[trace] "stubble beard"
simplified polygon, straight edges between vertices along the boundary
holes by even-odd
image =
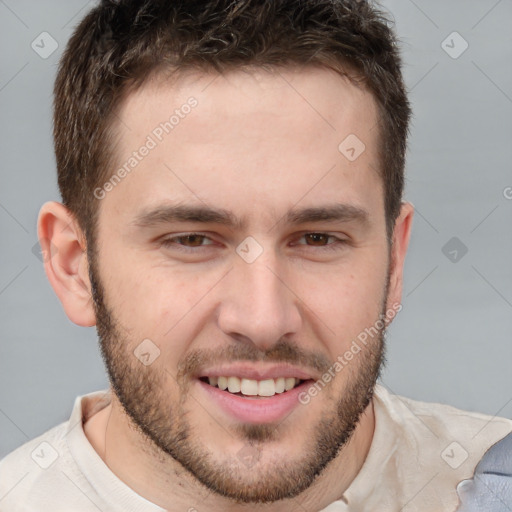
[[[267,503],[294,498],[308,488],[348,442],[372,398],[376,382],[385,363],[385,325],[344,370],[350,374],[341,396],[331,398],[332,407],[308,429],[307,441],[300,450],[300,456],[290,453],[288,459],[263,466],[257,461],[249,468],[236,454],[220,460],[213,455],[201,441],[201,434],[187,419],[187,406],[200,407],[197,401],[189,394],[190,380],[185,373],[175,379],[160,365],[143,366],[134,356],[133,349],[140,341],[130,340],[105,300],[105,292],[97,269],[95,255],[89,255],[89,274],[91,280],[100,348],[112,388],[133,428],[152,449],[151,454],[164,464],[171,457],[210,491],[239,503]],[[283,435],[283,429],[273,424],[240,424],[233,429],[234,443],[242,441],[256,453],[265,452],[265,445]],[[297,347],[283,340],[272,349],[271,361],[296,362],[303,359],[296,353]],[[254,348],[244,344],[232,347],[226,353],[231,357],[223,360],[269,360]],[[205,351],[195,358],[191,353],[179,365],[189,371],[201,362],[209,360]],[[178,399],[170,403],[166,391],[173,382]],[[380,319],[385,314],[390,273],[383,297]],[[229,447],[219,447],[224,454]]]

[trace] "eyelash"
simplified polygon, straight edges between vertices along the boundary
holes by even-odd
[[[196,249],[207,247],[215,244],[200,245],[195,247],[189,247],[175,242],[176,240],[191,237],[203,237],[203,239],[210,239],[207,234],[196,232],[192,232],[190,233],[186,233],[163,239],[161,243],[164,247],[168,247],[185,252],[197,252]],[[322,235],[335,240],[335,242],[322,246],[318,246],[303,244],[299,244],[307,247],[318,248],[327,251],[338,250],[340,245],[346,245],[348,241],[323,232],[308,232],[303,234],[300,238],[302,238],[308,235]]]

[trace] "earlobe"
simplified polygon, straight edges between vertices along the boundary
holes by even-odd
[[[414,212],[414,206],[409,202],[403,202],[400,214],[396,221],[393,236],[393,244],[391,250],[391,261],[390,278],[388,294],[388,302],[387,307],[390,308],[395,304],[401,303],[403,282],[403,272],[405,259],[409,243],[412,227],[412,223]]]
[[[38,223],[38,234],[44,261],[45,272],[67,315],[74,324],[87,327],[96,325],[88,271],[88,263],[85,239],[74,216],[63,204],[51,201],[44,204],[39,212]]]

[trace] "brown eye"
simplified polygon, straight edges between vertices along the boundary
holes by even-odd
[[[203,235],[191,234],[193,235],[188,235],[177,237],[176,239],[180,244],[195,247],[201,246],[203,241],[206,237]]]
[[[298,242],[296,244],[300,246],[304,246],[312,248],[319,248],[326,251],[331,250],[338,250],[342,248],[342,246],[348,244],[347,240],[341,239],[333,235],[326,233],[317,232],[319,233],[306,233],[301,236],[298,240],[305,240],[306,243]]]
[[[161,244],[166,247],[181,250],[185,250],[209,246],[213,244],[211,240],[207,235],[199,233],[186,233],[162,239]],[[209,243],[204,243],[205,241],[209,241]]]
[[[317,246],[322,246],[327,245],[328,239],[330,238],[334,238],[326,234],[322,233],[311,233],[304,235],[306,239],[313,243],[310,245]]]

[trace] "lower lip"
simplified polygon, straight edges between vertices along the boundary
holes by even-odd
[[[300,405],[299,397],[300,393],[306,390],[311,384],[311,380],[305,381],[291,390],[270,397],[254,398],[246,398],[223,391],[198,379],[197,381],[209,398],[219,405],[221,409],[241,422],[254,423],[266,423],[279,421],[285,417],[295,408]]]

